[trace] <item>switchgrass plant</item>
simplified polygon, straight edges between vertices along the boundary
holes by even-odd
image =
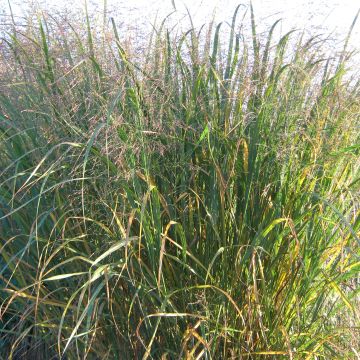
[[[0,353],[3,359],[284,359],[354,359],[359,357],[359,144],[360,86],[354,75],[347,77],[348,51],[325,58],[320,37],[306,38],[293,30],[274,41],[277,21],[260,41],[252,8],[244,19],[251,25],[251,34],[243,33],[237,17],[244,10],[238,6],[230,23],[190,30],[176,36],[163,24],[155,30],[141,58],[126,44],[114,20],[99,33],[87,16],[81,24],[45,14],[31,19],[25,27],[12,26],[5,31],[1,49],[0,140],[0,292],[1,308]],[[225,47],[220,34],[229,25],[229,36]]]

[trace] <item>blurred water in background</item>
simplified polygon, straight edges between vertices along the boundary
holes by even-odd
[[[96,0],[87,0],[90,13],[101,20],[105,8],[108,16],[113,16],[123,33],[132,32],[134,43],[140,43],[150,33],[154,24],[159,25],[162,19],[171,13],[167,21],[167,28],[177,25],[177,29],[187,30],[190,26],[187,11],[191,14],[195,27],[199,28],[213,19],[217,22],[229,22],[237,5],[242,4],[238,17],[240,25],[242,16],[249,13],[249,1],[228,0]],[[252,0],[256,17],[257,27],[260,34],[268,29],[277,19],[283,19],[278,27],[278,36],[292,29],[304,30],[309,37],[318,34],[328,39],[327,43],[329,51],[339,51],[360,6],[360,0]],[[64,0],[60,2],[55,0],[39,0],[32,3],[46,10],[62,12],[66,11],[81,13],[84,9],[85,0]],[[30,8],[30,2],[25,3],[20,0],[9,0],[14,13],[20,22],[24,12]],[[349,44],[350,48],[360,50],[360,18],[353,31]],[[4,14],[8,14],[8,0],[0,0],[0,11]],[[355,55],[356,63],[360,63],[360,54]],[[244,21],[245,26],[249,26],[249,16]]]

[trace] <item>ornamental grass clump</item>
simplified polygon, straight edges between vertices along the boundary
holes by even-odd
[[[1,70],[0,91],[0,356],[5,359],[256,359],[266,358],[313,359],[355,359],[359,351],[359,167],[360,83],[355,81],[356,69],[349,73],[347,48],[333,57],[326,56],[320,37],[307,38],[293,30],[277,39],[277,21],[260,40],[252,8],[243,20],[251,25],[250,34],[236,20],[243,7],[237,7],[230,24],[204,27],[199,31],[192,27],[177,36],[162,23],[141,55],[125,41],[113,18],[100,32],[87,16],[82,24],[47,15],[29,19],[26,27],[11,26],[4,32],[0,54]],[[221,36],[227,30],[227,41]]]

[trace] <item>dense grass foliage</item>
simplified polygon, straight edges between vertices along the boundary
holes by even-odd
[[[347,50],[329,59],[323,55],[323,42],[319,37],[307,38],[293,31],[274,41],[278,21],[260,41],[251,8],[244,21],[251,25],[250,35],[242,31],[236,14],[245,10],[237,8],[231,23],[190,30],[177,36],[162,24],[149,40],[149,45],[140,55],[124,43],[113,20],[99,32],[87,17],[82,25],[46,16],[30,20],[26,27],[10,27],[2,40],[1,54],[0,133],[0,293],[1,307],[0,353],[3,359],[253,359],[268,358],[311,359],[349,359],[358,357],[359,325],[359,146],[360,84],[347,73]],[[223,30],[229,35],[225,45],[221,39]]]

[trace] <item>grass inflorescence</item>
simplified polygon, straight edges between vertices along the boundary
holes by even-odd
[[[272,358],[306,359],[347,359],[359,357],[359,305],[358,298],[360,225],[359,208],[359,146],[360,84],[347,74],[348,52],[326,57],[319,37],[307,38],[292,31],[275,40],[277,21],[260,40],[253,11],[249,9],[250,36],[239,25],[241,7],[237,8],[229,24],[210,25],[198,31],[193,27],[179,35],[166,29],[165,22],[153,33],[147,49],[139,56],[123,39],[114,19],[99,33],[87,15],[83,25],[48,15],[30,19],[26,27],[11,26],[2,37],[0,95],[0,355],[5,359],[249,359]],[[224,45],[222,32],[226,27],[228,38]]]

